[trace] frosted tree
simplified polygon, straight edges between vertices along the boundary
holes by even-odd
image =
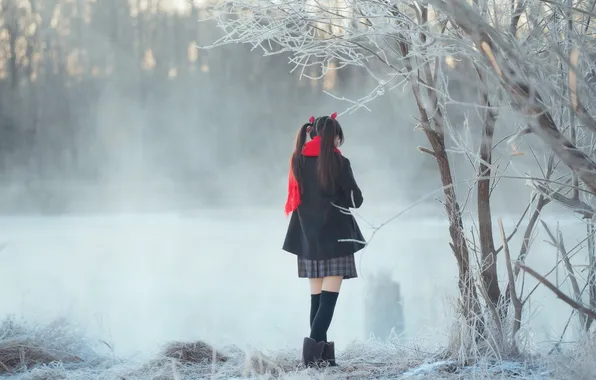
[[[451,22],[463,31],[465,38],[462,42],[471,48],[470,55],[479,52],[498,79],[498,85],[505,95],[501,101],[513,107],[520,117],[518,132],[512,137],[512,141],[528,134],[536,135],[551,152],[545,179],[529,178],[529,183],[537,192],[542,200],[555,201],[565,206],[587,220],[587,245],[589,262],[585,271],[585,286],[588,290],[589,308],[582,305],[583,293],[580,288],[560,232],[556,236],[543,221],[544,226],[553,244],[559,250],[573,288],[575,300],[566,296],[543,277],[523,265],[516,266],[516,274],[522,268],[548,287],[579,312],[579,318],[583,327],[589,331],[596,315],[596,265],[593,242],[594,235],[593,222],[594,214],[593,197],[596,192],[596,163],[594,159],[594,134],[596,130],[596,121],[593,116],[596,100],[594,88],[594,31],[591,24],[595,2],[518,1],[513,3],[513,16],[507,33],[501,28],[499,20],[492,22],[481,16],[487,11],[487,3],[482,7],[473,7],[462,1],[432,1],[434,5],[448,16]],[[561,162],[570,170],[556,181],[550,179],[553,168]],[[517,25],[523,16],[529,27],[524,34],[519,31]]]
[[[595,123],[591,115],[593,92],[586,84],[585,74],[591,70],[589,54],[580,55],[592,42],[591,11],[578,7],[577,3],[540,0],[500,1],[420,1],[360,0],[280,1],[235,0],[216,2],[211,13],[223,32],[223,37],[206,48],[239,43],[249,44],[266,55],[289,54],[293,70],[307,75],[317,66],[321,77],[329,70],[341,70],[350,66],[364,69],[377,85],[358,99],[345,99],[348,113],[367,107],[367,103],[389,91],[408,88],[417,104],[417,129],[425,134],[430,146],[417,148],[436,159],[444,198],[443,204],[449,221],[450,246],[458,267],[460,331],[447,353],[463,360],[471,351],[504,355],[517,353],[524,304],[533,291],[524,294],[520,278],[526,270],[543,282],[549,282],[523,264],[530,250],[531,237],[538,225],[544,208],[552,201],[561,203],[589,220],[593,217],[592,197],[596,189],[596,165],[592,160]],[[500,240],[495,241],[490,196],[495,187],[505,175],[512,156],[520,154],[517,149],[534,135],[543,143],[535,149],[528,145],[541,174],[520,176],[520,187],[531,190],[531,200],[508,235],[500,222]],[[464,224],[463,209],[453,172],[452,154],[466,156],[472,169],[469,194],[474,194],[477,203],[475,220],[469,233]],[[526,218],[528,222],[518,256],[511,259],[509,243]],[[507,285],[500,289],[496,258],[502,251],[506,258]],[[457,75],[464,76],[470,96],[456,96],[452,88]],[[449,109],[460,106],[468,110],[464,122],[452,116]],[[581,307],[587,321],[595,306],[584,308],[580,293],[573,308]],[[585,283],[594,288],[595,264],[591,263]],[[495,129],[499,126],[506,138],[495,142]],[[502,114],[507,114],[512,123],[497,123]],[[596,294],[590,291],[590,303]]]

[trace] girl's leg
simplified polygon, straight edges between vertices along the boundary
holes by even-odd
[[[343,277],[339,276],[330,276],[323,279],[322,283],[319,307],[312,324],[310,338],[317,342],[326,341],[326,334],[331,322],[338,297]]]
[[[343,279],[343,277],[341,276],[328,276],[330,277],[325,277],[322,282],[322,288],[321,288],[323,291],[339,293]]]
[[[310,278],[309,281],[311,294],[320,294],[323,286],[323,278]]]
[[[310,366],[319,362],[322,358],[326,342],[318,342],[308,337],[304,339],[302,355],[303,362],[306,366]],[[320,305],[321,294],[322,290],[323,278],[313,278],[309,279],[311,295],[310,325],[312,331],[312,326],[318,312]]]
[[[314,320],[319,308],[322,288],[323,282],[323,278],[309,278],[311,298],[310,318],[310,322],[309,327],[312,328]]]

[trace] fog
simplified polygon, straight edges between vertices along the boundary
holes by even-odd
[[[198,215],[164,214],[45,217],[13,217],[0,219],[2,240],[7,244],[1,254],[0,287],[7,289],[0,310],[3,315],[11,313],[30,321],[44,323],[63,316],[78,324],[87,335],[109,343],[119,355],[152,354],[163,344],[172,340],[204,339],[215,344],[228,344],[272,350],[298,346],[308,327],[309,292],[307,282],[296,277],[296,259],[279,248],[285,232],[285,217],[278,210],[254,209],[235,212],[208,211]],[[453,315],[456,292],[456,263],[446,246],[447,226],[442,219],[408,217],[387,226],[376,234],[369,247],[356,257],[361,278],[344,282],[330,336],[335,339],[340,349],[353,341],[368,338],[364,323],[365,299],[379,295],[368,293],[371,276],[386,269],[401,284],[405,322],[404,342],[413,342],[429,348],[446,342]],[[547,291],[539,289],[529,309],[527,331],[534,336],[533,343],[555,340],[568,316],[567,307]],[[556,257],[553,249],[543,242],[536,242],[528,263],[540,272],[546,272],[554,265]],[[361,213],[379,216],[389,213],[364,207]],[[566,222],[564,228],[577,227],[580,223]]]
[[[152,5],[138,14],[134,2],[129,8],[120,0],[75,3],[56,0],[25,4],[3,1],[3,48],[22,58],[3,56],[0,80],[1,105],[0,238],[0,287],[5,290],[0,315],[13,314],[38,323],[64,317],[79,324],[86,334],[109,343],[118,355],[151,354],[167,341],[201,339],[217,344],[234,344],[272,350],[298,346],[308,331],[309,290],[307,280],[297,278],[296,258],[281,250],[287,224],[282,208],[286,197],[288,160],[298,128],[311,117],[345,111],[347,104],[323,93],[323,89],[347,98],[358,98],[374,87],[370,78],[357,69],[342,70],[335,76],[316,82],[297,77],[285,56],[266,57],[241,45],[204,51],[194,49],[194,45],[212,41],[218,34],[212,23],[197,24],[199,13],[154,12]],[[367,248],[356,255],[360,278],[344,282],[330,333],[340,349],[353,340],[368,339],[364,321],[366,299],[377,296],[368,290],[373,276],[386,271],[401,285],[405,324],[404,340],[430,347],[446,343],[455,308],[457,265],[451,253],[436,162],[415,148],[425,144],[424,135],[415,129],[413,98],[406,88],[384,95],[357,112],[338,116],[347,137],[342,151],[350,160],[366,201],[356,215],[366,237],[374,236]],[[571,311],[541,287],[535,294],[523,326],[533,345],[557,339]],[[503,218],[506,230],[512,230],[532,194],[521,179],[504,179],[493,194],[494,218]],[[476,173],[465,157],[452,146],[458,193],[470,227],[475,207],[464,202]],[[560,220],[569,249],[586,236],[582,221],[555,206],[549,206],[546,219],[553,225]],[[534,241],[528,262],[537,272],[546,273],[557,260],[541,229]],[[516,158],[503,174],[517,177],[539,169],[530,154]],[[512,114],[499,120],[496,137],[507,136]],[[35,34],[24,27],[34,10],[40,15]],[[417,202],[416,206],[377,231],[374,227]],[[529,139],[521,148],[542,150],[539,141]],[[465,109],[453,109],[463,115],[455,130],[463,131]],[[511,243],[514,256],[520,249],[519,235]],[[508,145],[496,151],[509,161]],[[573,263],[582,264],[585,257],[576,256]],[[472,132],[469,147],[477,150]]]

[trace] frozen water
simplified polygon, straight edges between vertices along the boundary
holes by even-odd
[[[295,257],[280,250],[288,221],[280,210],[245,210],[233,211],[198,211],[182,213],[28,217],[0,217],[0,243],[7,245],[1,251],[0,288],[5,290],[0,315],[12,313],[34,323],[46,323],[59,317],[65,317],[78,324],[93,337],[108,342],[118,355],[152,355],[167,341],[202,339],[217,345],[235,344],[241,347],[268,349],[298,348],[308,329],[309,292],[307,282],[297,278]],[[410,213],[378,231],[367,250],[356,255],[361,278],[344,283],[329,336],[336,340],[340,351],[352,341],[367,338],[364,328],[364,298],[375,296],[366,292],[367,277],[382,269],[389,270],[401,286],[404,303],[406,338],[415,339],[418,343],[435,345],[445,343],[453,309],[450,297],[456,294],[456,263],[449,249],[446,222],[438,216],[416,218]],[[546,342],[557,337],[568,316],[569,308],[545,290],[539,289],[526,315],[535,342]],[[527,262],[542,274],[551,269],[556,259],[554,249],[542,241],[544,234],[540,232]],[[562,226],[569,249],[585,235],[580,220],[568,219]],[[377,224],[400,210],[396,205],[382,210],[362,209],[360,213]],[[514,216],[506,216],[504,220],[506,230],[511,231],[515,221]],[[512,257],[519,249],[519,238],[512,242]],[[363,232],[369,237],[373,230],[361,221]],[[583,258],[574,257],[574,263],[583,264]]]

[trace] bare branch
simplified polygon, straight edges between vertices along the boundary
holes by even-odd
[[[514,323],[512,331],[512,344],[515,351],[517,351],[516,336],[521,327],[521,321],[523,305],[517,295],[515,287],[515,278],[512,267],[510,254],[502,221],[500,218],[498,222],[504,249],[505,260],[508,276],[508,287],[514,309]]]
[[[417,149],[422,152],[429,154],[436,158],[437,157],[435,153],[431,150],[420,146],[418,146]]]
[[[495,29],[485,23],[481,22],[475,10],[465,2],[456,0],[447,2],[440,0],[431,0],[438,8],[448,13],[459,26],[473,39],[474,43],[487,59],[496,74],[501,78],[504,85],[518,108],[527,115],[532,117],[529,126],[535,134],[541,138],[586,185],[592,193],[596,193],[596,163],[567,139],[560,131],[538,92],[528,81],[523,81],[517,73],[524,72],[530,72],[531,68],[527,67],[524,61],[511,51]],[[496,54],[506,54],[502,59],[497,59]],[[579,118],[585,115],[578,113]],[[515,66],[511,63],[515,61]]]
[[[533,195],[532,198],[524,210],[522,214],[518,220],[513,230],[510,234],[506,239],[506,242],[509,243],[513,237],[514,237],[517,232],[527,213],[531,207],[533,202],[534,202],[536,195]],[[498,254],[503,248],[504,246],[502,245],[494,251]]]
[[[591,11],[584,10],[580,8],[574,7],[569,7],[564,5],[560,3],[557,3],[551,0],[539,0],[542,2],[557,6],[557,7],[565,9],[568,9],[581,14],[587,15],[591,17],[596,17],[596,13],[595,13]]]
[[[553,234],[547,224],[543,221],[541,221],[542,224],[550,238],[552,243],[556,246],[559,253],[566,267],[575,297],[578,302],[581,302],[581,294],[577,280],[567,252],[564,243],[562,235],[559,229],[557,227],[557,237]],[[579,317],[581,326],[584,327],[586,326],[586,316],[583,312],[579,312]]]
[[[589,308],[573,300],[566,295],[561,291],[554,285],[544,277],[540,275],[532,269],[521,263],[516,263],[523,271],[529,274],[549,289],[562,300],[574,309],[582,312],[592,318],[596,318],[596,311]]]
[[[594,228],[593,220],[590,220],[587,224],[588,257],[589,263],[587,281],[586,285],[588,286],[589,302],[591,307],[596,310],[596,253],[595,240],[594,236],[596,231]],[[591,325],[594,321],[591,317],[587,322],[586,328],[589,329]]]
[[[544,197],[551,199],[564,206],[568,208],[572,211],[581,214],[585,218],[593,218],[596,212],[593,207],[586,203],[578,199],[569,198],[562,195],[559,191],[555,191],[545,184],[540,181],[536,179],[529,179],[528,183],[540,193]],[[577,187],[571,187],[574,189],[578,189]]]

